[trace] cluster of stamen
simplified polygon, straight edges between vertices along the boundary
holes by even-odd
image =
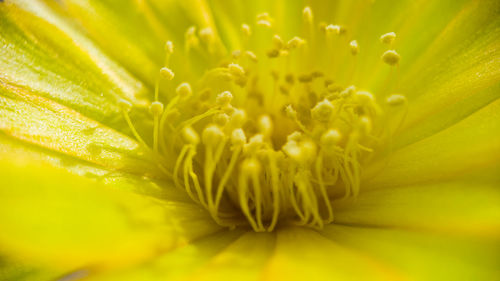
[[[384,133],[384,127],[379,125],[384,112],[373,95],[352,85],[338,85],[323,71],[311,70],[294,63],[293,52],[307,52],[309,41],[298,36],[286,41],[276,34],[269,38],[270,49],[252,51],[249,47],[253,32],[250,25],[241,25],[243,49],[233,51],[229,59],[206,72],[194,88],[187,82],[178,83],[175,95],[165,106],[159,100],[160,79],[172,81],[175,73],[167,66],[174,49],[172,42],[167,42],[165,66],[160,70],[150,111],[153,117],[153,151],[160,155],[161,167],[179,189],[183,190],[195,201],[207,209],[216,222],[224,226],[232,227],[246,222],[256,231],[271,231],[280,223],[291,223],[319,228],[334,220],[332,200],[355,196],[359,193],[363,160],[370,155]],[[197,32],[194,26],[186,31],[184,47],[187,51],[204,46],[208,54],[214,54],[216,37],[210,28],[204,28]],[[344,36],[347,30],[340,25],[319,24],[327,43],[333,36]],[[148,146],[135,129],[128,115],[132,105],[126,101],[120,101],[124,116],[133,134],[143,146]],[[314,20],[311,9],[307,6],[303,12],[303,20],[307,30],[304,38],[312,38]],[[274,21],[266,12],[257,16],[256,28],[271,29]],[[398,64],[400,57],[395,51],[389,50],[382,55],[382,60],[391,66]],[[393,95],[386,100],[391,107],[406,104],[405,96]],[[359,51],[358,41],[352,40],[346,43],[352,55],[357,55]],[[380,37],[383,43],[392,44],[396,34],[388,33]]]

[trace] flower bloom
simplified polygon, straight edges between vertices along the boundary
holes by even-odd
[[[496,1],[336,1],[162,1],[0,0],[0,166],[0,280],[177,280],[181,279],[234,280],[498,280],[500,221],[500,4]]]

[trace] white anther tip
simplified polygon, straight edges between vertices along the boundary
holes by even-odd
[[[242,33],[247,37],[249,37],[251,34],[251,29],[249,25],[247,24],[242,24],[241,29]]]
[[[162,67],[160,70],[160,73],[161,77],[167,80],[172,80],[175,76],[174,72],[170,69],[166,67]]]
[[[341,30],[341,27],[338,25],[337,25],[330,24],[326,26],[326,30],[327,34],[332,34],[339,35]]]
[[[172,41],[167,41],[165,45],[165,50],[167,53],[168,54],[172,54],[174,51],[174,45]]]
[[[225,91],[217,95],[216,99],[216,103],[220,106],[224,106],[229,105],[233,98],[233,96],[230,91]]]
[[[380,40],[382,43],[387,44],[391,44],[395,39],[396,38],[396,34],[394,32],[391,32],[381,35]]]
[[[245,144],[247,140],[244,131],[240,128],[233,130],[231,136],[231,141],[233,145],[241,145]]]
[[[132,106],[132,104],[128,101],[124,99],[119,99],[117,102],[119,107],[120,107],[123,111],[128,112],[131,110]]]
[[[182,131],[182,135],[185,141],[190,144],[196,145],[198,144],[200,140],[198,135],[194,129],[190,127],[185,127]]]
[[[228,69],[231,74],[235,76],[243,76],[245,75],[245,71],[244,70],[239,64],[231,63],[228,65]]]
[[[312,117],[316,120],[322,122],[328,122],[331,118],[334,111],[334,107],[330,101],[326,99],[322,101],[317,103],[315,107],[311,110]]]
[[[330,129],[322,135],[320,139],[321,144],[324,146],[330,147],[339,143],[341,139],[341,135],[339,131],[335,129]]]
[[[402,104],[406,102],[406,97],[402,95],[396,94],[394,94],[390,96],[386,99],[387,104],[391,106],[397,106]]]
[[[313,19],[313,15],[312,10],[309,6],[306,6],[303,10],[303,18],[304,22],[308,23],[312,23]]]
[[[355,40],[353,40],[349,43],[351,54],[354,55],[358,54],[359,50],[358,42]]]
[[[224,136],[224,134],[221,129],[217,126],[213,124],[211,124],[206,127],[203,131],[202,136],[202,140],[205,145],[210,146],[215,146],[220,143]]]
[[[176,89],[177,96],[178,95],[182,97],[187,97],[191,95],[192,93],[192,89],[189,83],[183,82],[185,83],[181,83]]]
[[[163,111],[164,107],[163,103],[162,103],[158,101],[155,101],[151,103],[150,108],[150,112],[155,116],[156,116],[160,115]]]

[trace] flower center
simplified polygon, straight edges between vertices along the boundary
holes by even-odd
[[[230,56],[220,56],[220,40],[210,26],[197,31],[195,27],[188,28],[185,37],[186,64],[192,52],[210,59],[220,57],[198,80],[180,83],[176,88],[175,94],[165,106],[159,100],[159,79],[155,91],[155,99],[150,108],[154,121],[152,150],[161,155],[163,168],[179,189],[185,190],[190,197],[208,210],[216,222],[223,226],[234,227],[242,222],[247,223],[256,231],[272,231],[278,223],[292,223],[320,228],[334,220],[332,200],[356,196],[359,192],[363,164],[380,141],[389,134],[384,122],[383,106],[379,105],[370,92],[358,89],[353,85],[341,85],[334,82],[335,77],[329,64],[322,63],[335,60],[334,45],[343,43],[346,31],[344,27],[324,23],[315,28],[311,9],[306,7],[303,12],[303,38],[296,37],[286,40],[273,32],[273,20],[266,12],[257,16],[254,32],[248,24],[241,25],[241,48],[232,52]],[[166,67],[160,70],[160,77],[168,81],[174,79],[175,73],[167,67],[174,48],[172,42],[166,42]],[[126,101],[120,101],[126,120],[138,141],[147,146],[135,129],[128,115],[131,105]],[[393,49],[382,54],[382,60],[392,66],[398,64],[400,57]],[[402,95],[392,95],[386,100],[389,107],[407,103]],[[358,41],[345,42],[353,57],[359,53]],[[391,44],[395,37],[394,32],[381,36],[382,43]]]

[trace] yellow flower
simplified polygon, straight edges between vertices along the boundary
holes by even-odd
[[[497,0],[347,1],[106,0],[3,0],[0,5],[0,280],[499,280],[500,247],[500,4]]]

